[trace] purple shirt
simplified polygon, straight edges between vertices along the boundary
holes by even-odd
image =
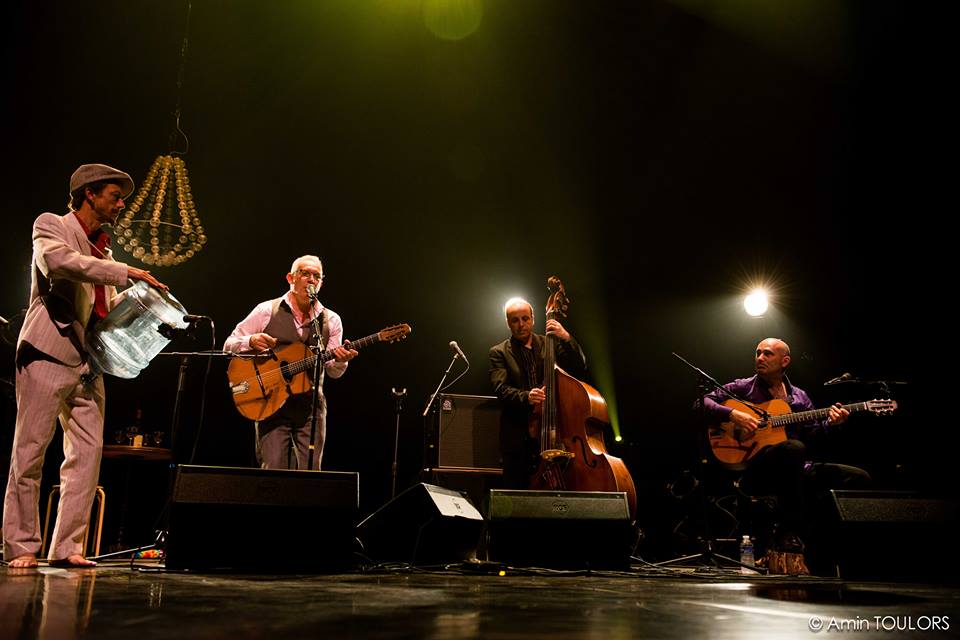
[[[766,402],[774,398],[760,377],[756,375],[749,378],[741,378],[722,386],[735,395],[757,405]],[[784,385],[786,393],[786,402],[794,413],[816,409],[807,393],[801,389],[792,385],[788,379],[784,377]],[[705,396],[705,409],[709,417],[717,421],[729,421],[729,416],[733,409],[722,404],[728,397],[716,390]],[[806,437],[812,435],[826,426],[828,420],[812,420],[804,423],[785,425],[786,433],[788,438],[802,440]]]

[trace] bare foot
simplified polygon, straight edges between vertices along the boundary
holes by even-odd
[[[12,559],[8,564],[8,567],[20,569],[29,568],[35,568],[39,565],[35,555],[31,554],[25,554]]]
[[[50,566],[55,567],[69,568],[74,567],[82,568],[95,567],[97,563],[93,561],[85,559],[81,554],[74,554],[64,559],[52,560],[49,563]]]

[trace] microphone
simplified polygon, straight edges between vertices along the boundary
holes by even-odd
[[[192,324],[197,323],[202,321],[208,319],[208,316],[187,314],[183,316],[183,321]]]
[[[182,334],[186,332],[186,329],[179,329],[171,325],[164,322],[161,322],[155,329],[165,338],[171,341],[178,337],[178,334]]]
[[[854,379],[854,376],[848,372],[847,372],[824,383],[823,382],[823,386],[829,386],[849,381]]]
[[[307,292],[310,300],[314,302],[317,298],[317,292],[316,287],[312,284],[307,284]]]
[[[467,358],[464,353],[459,346],[456,341],[450,341],[449,345],[451,349],[455,351],[458,356],[461,357],[469,366],[469,362]]]

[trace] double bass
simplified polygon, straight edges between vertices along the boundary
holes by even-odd
[[[626,492],[631,520],[636,521],[637,498],[633,479],[622,460],[607,453],[603,431],[609,420],[606,402],[597,390],[567,373],[556,364],[555,337],[547,335],[544,357],[544,374],[545,400],[532,415],[529,430],[532,437],[540,439],[540,453],[536,471],[531,479],[530,490],[548,490]],[[569,304],[563,285],[557,277],[551,276],[547,283],[550,294],[546,307],[546,320],[565,318]]]

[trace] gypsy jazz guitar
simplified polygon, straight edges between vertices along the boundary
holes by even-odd
[[[745,463],[764,448],[786,440],[786,425],[828,418],[830,408],[792,413],[788,404],[782,400],[775,399],[756,405],[768,414],[761,422],[756,433],[752,438],[740,439],[735,423],[725,422],[710,428],[709,433],[710,446],[715,457],[724,464],[737,465]],[[862,411],[868,411],[878,415],[889,415],[897,409],[897,401],[886,399],[876,399],[842,406],[851,413]],[[736,400],[728,399],[723,404],[734,409],[753,414],[753,410],[747,405]]]
[[[312,371],[318,357],[321,365],[335,358],[332,351],[322,351],[314,356],[306,344],[294,343],[275,351],[269,351],[253,357],[232,358],[226,370],[234,403],[241,414],[250,420],[261,421],[276,413],[283,405],[289,396],[310,391],[312,384]],[[378,342],[397,342],[407,337],[411,332],[411,328],[407,323],[388,327],[376,333],[348,343],[350,349],[359,349]]]

